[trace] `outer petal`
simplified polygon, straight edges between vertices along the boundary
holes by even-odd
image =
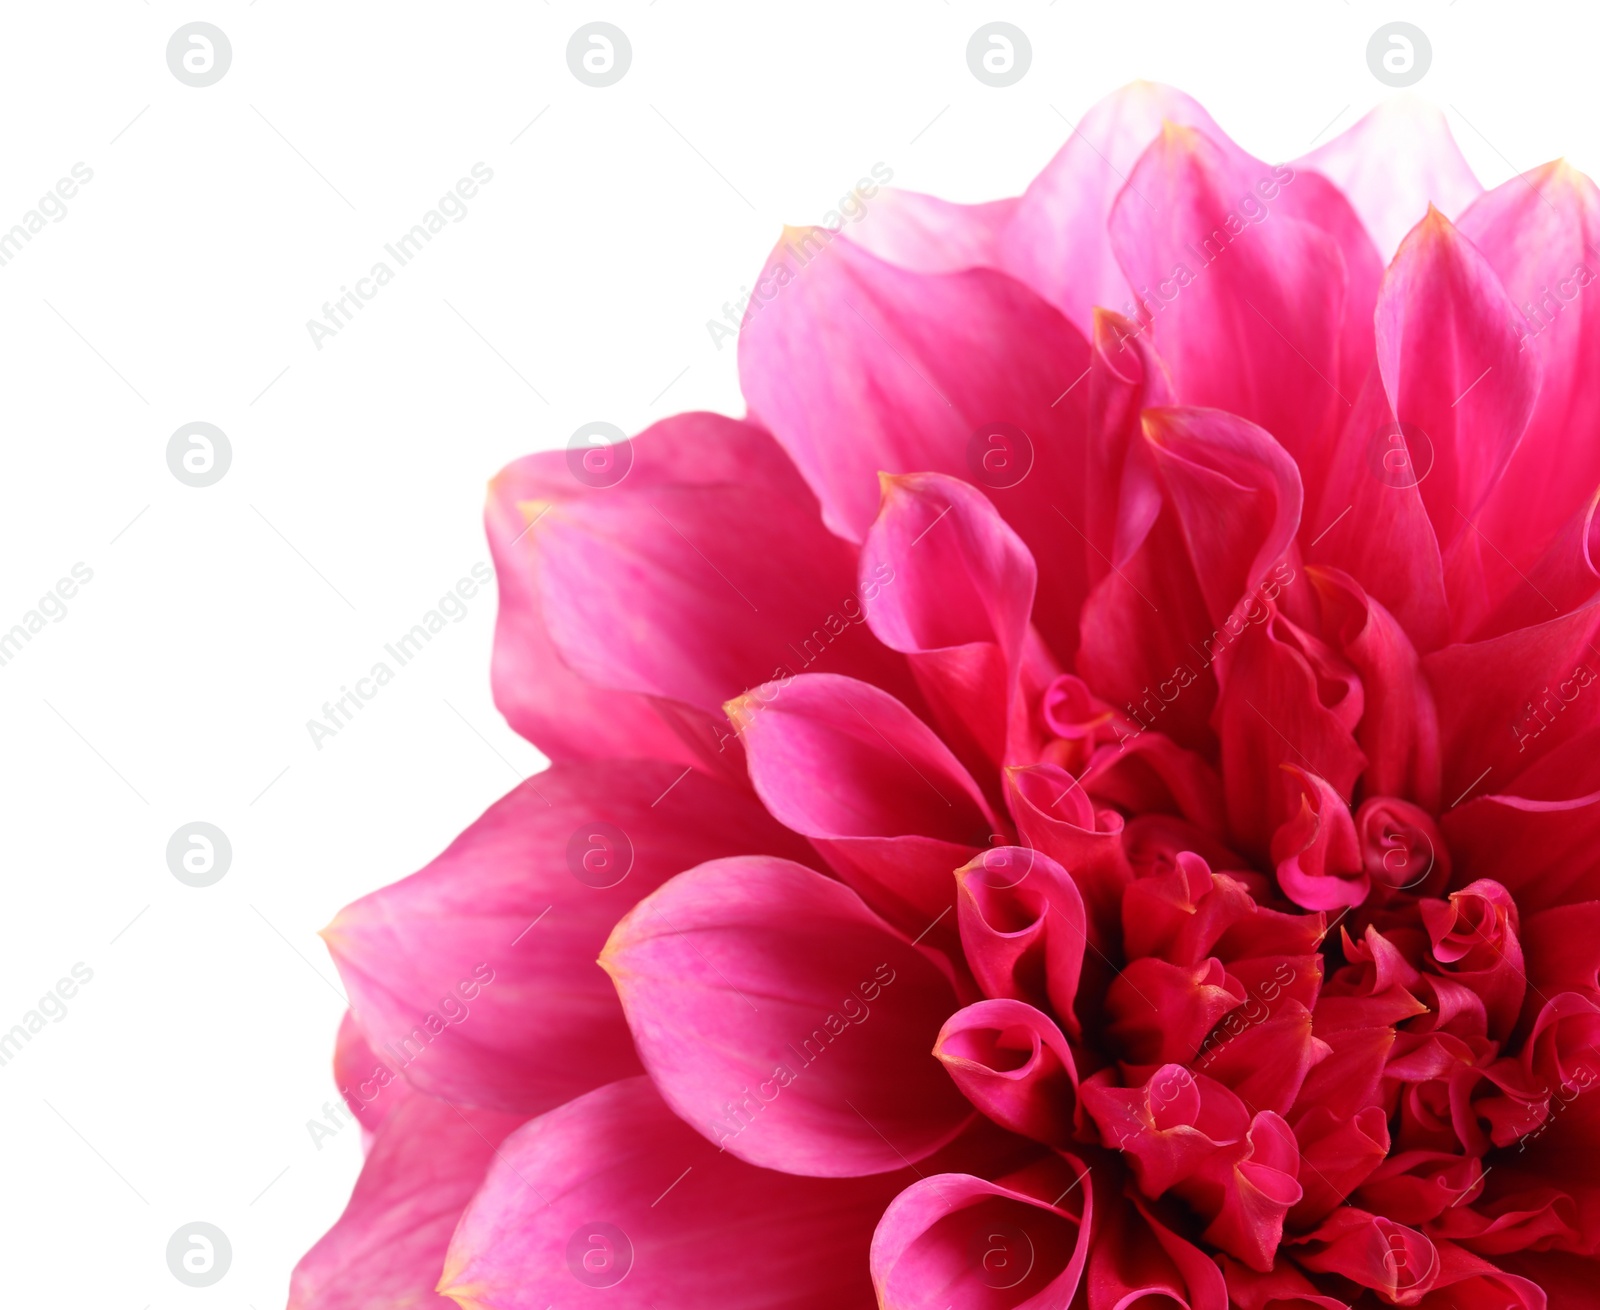
[[[792,465],[768,434],[753,425],[706,413],[690,413],[664,420],[616,448],[596,448],[599,465],[584,465],[584,452],[543,452],[511,463],[490,484],[485,523],[497,574],[500,600],[492,672],[496,703],[511,724],[554,760],[617,757],[652,757],[690,762],[696,757],[646,697],[588,682],[567,666],[551,641],[538,582],[532,525],[555,503],[609,495],[618,489],[735,483],[803,505],[814,502]]]
[[[1483,563],[1496,594],[1528,590],[1518,573],[1527,571],[1558,529],[1600,487],[1600,442],[1572,438],[1600,431],[1600,297],[1585,293],[1600,271],[1600,190],[1587,178],[1560,160],[1509,181],[1480,198],[1461,218],[1460,232],[1480,250],[1518,311],[1516,322],[1522,345],[1541,365],[1542,386],[1527,429],[1485,506],[1479,527],[1505,558],[1487,551]]]
[[[862,220],[846,230],[848,239],[885,262],[919,273],[948,273],[976,267],[1003,268],[1004,248],[1001,240],[1019,204],[1015,198],[969,205],[950,202],[937,197],[891,188],[872,199]]]
[[[988,269],[924,275],[885,263],[847,240],[822,244],[813,232],[793,233],[772,253],[764,277],[782,282],[782,291],[746,323],[739,344],[741,386],[753,412],[774,432],[818,494],[827,526],[853,541],[862,539],[879,509],[878,472],[943,472],[981,483],[1040,563],[1041,632],[1060,657],[1069,659],[1077,641],[1074,622],[1086,585],[1081,536],[1084,455],[1082,378],[1088,373],[1087,344],[1076,329],[1023,285]],[[1017,459],[994,471],[984,464],[995,440]]]
[[[352,1011],[345,1011],[337,1034],[333,1064],[335,1081],[347,1106],[360,1122],[364,1131],[364,1141],[370,1142],[370,1134],[375,1133],[402,1102],[416,1094],[411,1087],[375,1055],[361,1031]]]
[[[1199,103],[1171,87],[1136,81],[1098,102],[1083,117],[1068,140],[1020,199],[1003,244],[1002,265],[1053,303],[1087,334],[1095,308],[1104,307],[1136,315],[1129,302],[1133,291],[1113,252],[1106,225],[1112,206],[1141,155],[1168,122],[1201,129],[1219,141],[1223,134]]]
[[[1463,885],[1479,877],[1497,877],[1513,893],[1523,913],[1588,901],[1600,895],[1600,880],[1592,854],[1600,837],[1600,755],[1591,732],[1577,737],[1527,770],[1507,793],[1497,792],[1487,778],[1484,793],[1444,813],[1441,826],[1456,858],[1455,885]]]
[[[1305,550],[1310,558],[1348,573],[1367,593],[1387,607],[1418,650],[1429,651],[1448,639],[1450,621],[1439,540],[1422,496],[1421,481],[1432,474],[1432,445],[1414,427],[1408,437],[1397,425],[1375,366],[1369,373],[1333,451],[1315,515],[1307,518]]]
[[[1338,186],[1365,224],[1383,261],[1390,260],[1406,233],[1425,216],[1430,205],[1455,219],[1483,190],[1456,145],[1443,112],[1432,105],[1406,94],[1383,101],[1350,128],[1295,162],[1295,167],[1316,170]]]
[[[674,701],[712,717],[732,695],[816,663],[904,691],[908,682],[902,658],[884,649],[865,628],[857,590],[856,551],[826,532],[810,510],[733,485],[624,490],[625,483],[608,496],[558,504],[540,518],[530,534],[536,540],[539,583],[552,638],[567,665],[592,683]]]
[[[942,1022],[957,1006],[950,978],[907,939],[885,925],[844,885],[788,861],[753,857],[712,862],[680,876],[645,900],[617,925],[600,960],[615,981],[646,1068],[672,1108],[698,1131],[744,1160],[793,1173],[832,1177],[884,1172],[925,1157],[950,1140],[969,1119],[970,1109],[931,1053]]]
[[[413,1096],[397,1108],[378,1133],[341,1220],[297,1264],[291,1278],[289,1310],[446,1310],[452,1303],[434,1293],[450,1238],[465,1206],[481,1182],[500,1142],[522,1121],[520,1117],[479,1110],[460,1110],[430,1097]]]
[[[1266,428],[1301,462],[1316,453],[1349,406],[1341,391],[1341,330],[1349,280],[1338,242],[1318,228],[1290,215],[1291,206],[1273,204],[1303,181],[1285,166],[1274,171],[1226,150],[1202,132],[1168,123],[1140,160],[1115,203],[1109,221],[1112,244],[1129,281],[1142,288],[1142,316],[1149,318],[1156,347],[1168,363],[1179,402],[1228,410]]]
[[[1424,658],[1423,667],[1433,687],[1439,710],[1444,769],[1443,795],[1449,805],[1459,804],[1466,793],[1511,790],[1522,773],[1566,744],[1585,736],[1600,723],[1600,697],[1589,690],[1596,678],[1596,643],[1600,641],[1600,604],[1592,604],[1569,615],[1482,642],[1450,646]]]
[[[463,1310],[546,1310],[546,1306],[604,1306],[632,1310],[699,1305],[738,1310],[801,1310],[820,1304],[845,1310],[869,1310],[873,1294],[865,1271],[873,1224],[910,1173],[858,1180],[819,1180],[756,1169],[713,1147],[673,1114],[645,1078],[611,1084],[534,1121],[509,1139],[453,1237],[440,1287]]]
[[[1487,604],[1477,557],[1490,552],[1475,521],[1488,494],[1502,474],[1529,420],[1539,388],[1539,361],[1521,347],[1517,313],[1486,259],[1436,211],[1431,211],[1402,244],[1380,290],[1375,320],[1378,364],[1387,397],[1409,446],[1416,432],[1423,450],[1411,452],[1419,475],[1418,487],[1446,558],[1456,630],[1465,631]]]
[[[614,924],[638,899],[684,869],[716,856],[758,851],[805,858],[804,845],[778,826],[751,798],[704,776],[660,762],[559,764],[519,786],[490,809],[425,870],[348,906],[324,932],[376,1059],[423,1091],[467,1103],[532,1114],[641,1068],[612,988],[594,960]]]
[[[882,1310],[942,1310],[951,1305],[1048,1310],[1071,1305],[1089,1255],[1093,1208],[1086,1167],[1076,1158],[1064,1154],[1048,1156],[1032,1166],[994,1182],[963,1174],[943,1174],[923,1179],[900,1194],[886,1212],[874,1236],[871,1259],[873,1280]]]

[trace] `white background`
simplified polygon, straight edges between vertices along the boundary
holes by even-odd
[[[89,1308],[281,1306],[291,1265],[339,1214],[360,1162],[354,1127],[315,1149],[306,1126],[335,1095],[328,1064],[343,997],[317,932],[347,900],[416,869],[541,758],[497,719],[488,690],[492,587],[319,752],[305,726],[486,553],[479,520],[485,481],[507,461],[600,418],[632,431],[682,408],[741,411],[732,345],[716,350],[705,326],[751,282],[782,223],[815,222],[879,160],[900,185],[972,201],[1019,192],[1094,100],[1137,76],[1181,85],[1254,154],[1286,160],[1343,129],[1390,92],[1368,72],[1365,42],[1380,23],[1407,18],[1432,38],[1433,68],[1416,90],[1446,109],[1467,157],[1489,185],[1562,153],[1591,174],[1600,163],[1590,8],[1467,0],[1421,4],[908,3],[374,5],[110,0],[96,5],[7,5],[0,43],[0,231],[82,161],[94,178],[0,273],[0,376],[6,415],[0,498],[0,631],[81,561],[94,578],[0,673],[0,787],[5,823],[0,1032],[81,961],[94,978],[0,1073],[4,1303]],[[462,221],[448,227],[319,352],[305,326],[480,160],[494,171]],[[1012,21],[1031,37],[1033,66],[1017,86],[992,90],[967,72],[966,40],[990,20]],[[573,29],[598,18],[622,27],[634,48],[629,74],[603,91],[579,84],[564,60]],[[163,854],[173,830],[197,818],[222,827],[234,847],[230,872],[205,890],[176,882]],[[169,1234],[199,1218],[230,1236],[233,1269],[210,1290],[180,1286],[164,1262]],[[233,466],[217,485],[194,490],[167,471],[167,438],[192,420],[217,424],[232,442]],[[217,24],[232,41],[232,67],[208,89],[180,84],[165,62],[168,37],[193,19]]]

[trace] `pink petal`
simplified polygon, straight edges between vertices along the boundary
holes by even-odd
[[[1170,1304],[1177,1310],[1229,1310],[1228,1294],[1219,1267],[1202,1251],[1173,1232],[1134,1194],[1122,1195],[1113,1175],[1102,1180],[1097,1170],[1095,1200],[1098,1219],[1087,1279],[1089,1310],[1142,1310]]]
[[[1404,94],[1380,102],[1353,126],[1295,162],[1296,169],[1316,170],[1336,185],[1353,206],[1370,233],[1381,258],[1387,263],[1407,232],[1425,216],[1430,205],[1455,219],[1483,190],[1457,147],[1444,114],[1437,107]]]
[[[349,905],[324,932],[367,1040],[385,1066],[425,1092],[470,1104],[534,1114],[640,1067],[611,984],[594,960],[616,920],[646,894],[686,867],[732,853],[768,852],[806,858],[804,845],[775,824],[750,797],[696,773],[660,762],[559,764],[522,785],[493,806],[425,870]]]
[[[1114,203],[1143,152],[1169,122],[1199,128],[1218,140],[1226,139],[1205,110],[1182,92],[1150,82],[1133,82],[1097,103],[1081,118],[1064,145],[1022,196],[1003,243],[1003,266],[1063,311],[1084,333],[1089,333],[1095,308],[1104,307],[1134,315],[1128,306],[1133,291],[1113,253],[1106,225]]]
[[[862,548],[861,575],[867,581],[881,574],[893,578],[867,607],[868,623],[883,644],[906,655],[947,741],[965,746],[962,756],[994,766],[1007,762],[1007,737],[1027,735],[1027,717],[1018,686],[1037,578],[1033,557],[989,501],[969,484],[941,474],[884,475],[882,506]]]
[[[1123,819],[1113,810],[1096,810],[1076,779],[1053,765],[1039,765],[1009,769],[1006,773],[1007,803],[1025,845],[1046,855],[1067,870],[1079,889],[1088,918],[1089,940],[1099,952],[1109,949],[1120,933],[1120,904],[1132,873],[1122,846]]]
[[[691,413],[664,420],[615,449],[597,447],[595,468],[585,466],[582,452],[546,452],[525,457],[507,466],[491,483],[485,518],[500,594],[492,673],[496,703],[513,727],[534,742],[553,760],[648,756],[690,763],[696,757],[646,698],[585,680],[566,665],[550,638],[538,581],[533,525],[556,503],[612,494],[618,487],[636,489],[737,481],[804,504],[811,500],[798,474],[768,434],[754,426],[712,414]]]
[[[1478,877],[1497,876],[1513,894],[1524,914],[1596,898],[1600,889],[1592,854],[1600,835],[1600,759],[1590,734],[1580,735],[1527,770],[1509,793],[1496,793],[1492,773],[1483,781],[1485,794],[1461,801],[1442,816],[1441,827],[1456,858],[1456,880],[1463,883]]]
[[[1216,710],[1231,830],[1240,850],[1266,852],[1272,833],[1301,809],[1300,791],[1282,770],[1291,765],[1327,781],[1340,808],[1347,803],[1366,762],[1351,732],[1362,717],[1363,697],[1360,680],[1346,663],[1322,642],[1271,608],[1265,622],[1247,624],[1243,635],[1229,651],[1228,680]]]
[[[1515,324],[1524,352],[1537,358],[1543,383],[1525,432],[1484,508],[1479,527],[1500,553],[1485,552],[1484,565],[1496,594],[1519,593],[1527,600],[1539,601],[1522,577],[1561,526],[1590,499],[1600,481],[1600,450],[1593,441],[1573,441],[1573,433],[1591,433],[1600,427],[1600,305],[1584,289],[1595,280],[1595,248],[1600,239],[1600,189],[1562,160],[1515,178],[1479,198],[1460,219],[1460,232],[1481,252],[1516,308]]]
[[[913,937],[921,935],[956,903],[953,872],[987,844],[1000,825],[975,782],[936,734],[892,696],[869,685],[833,675],[811,674],[758,688],[728,704],[727,713],[744,743],[754,788],[776,819],[813,840],[832,866],[876,910]],[[940,927],[940,944],[953,944],[954,916]]]
[[[1179,403],[1220,408],[1262,426],[1300,460],[1317,455],[1354,398],[1341,393],[1342,325],[1348,284],[1356,291],[1338,242],[1278,201],[1303,183],[1318,184],[1314,174],[1301,179],[1285,166],[1273,170],[1219,144],[1204,132],[1170,123],[1142,155],[1108,218],[1112,244],[1130,283],[1141,288],[1141,317],[1147,317],[1156,347],[1169,367]],[[1364,310],[1354,293],[1349,301],[1357,324]],[[1366,252],[1373,271],[1377,256]]]
[[[1448,639],[1450,623],[1439,538],[1424,502],[1421,486],[1434,472],[1435,454],[1430,440],[1414,426],[1408,434],[1397,425],[1377,368],[1371,368],[1333,450],[1315,515],[1308,514],[1304,534],[1309,558],[1342,571],[1391,612],[1419,652],[1430,651]]]
[[[883,1172],[927,1156],[952,1138],[969,1119],[969,1108],[931,1052],[943,1020],[958,1007],[950,980],[927,956],[876,917],[848,887],[786,860],[751,857],[714,861],[679,876],[640,903],[615,929],[600,959],[614,980],[647,1070],[673,1110],[712,1141],[751,1163],[801,1174],[838,1177]]]
[[[968,205],[905,190],[886,188],[871,200],[862,219],[845,230],[849,240],[885,262],[918,273],[950,273],[978,267],[1003,269],[1006,248],[1000,238],[1005,234],[1019,202],[1014,198]]]
[[[1326,781],[1287,763],[1284,768],[1294,780],[1300,796],[1298,811],[1274,833],[1270,850],[1280,887],[1288,898],[1308,910],[1328,910],[1362,905],[1370,890],[1370,881],[1349,809],[1344,799]]]
[[[1017,999],[990,999],[970,1005],[951,1016],[940,1031],[934,1052],[968,1100],[1002,1127],[1052,1146],[1066,1146],[1071,1139],[1077,1080],[1076,1068],[1064,1035],[1048,1015]]]
[[[1081,893],[1067,871],[1043,852],[1017,847],[991,848],[956,873],[958,923],[963,954],[985,996],[1011,998],[1051,1008],[1066,1031],[1076,1039],[1082,1032],[1076,1006],[1087,938],[1087,921]]]
[[[374,1054],[351,1010],[345,1012],[337,1034],[334,1059],[334,1077],[344,1102],[361,1123],[365,1135],[375,1133],[402,1102],[415,1094],[410,1085]]]
[[[866,1263],[873,1226],[892,1197],[913,1178],[909,1172],[858,1180],[800,1178],[750,1167],[729,1153],[718,1151],[668,1109],[647,1079],[637,1077],[603,1087],[528,1124],[507,1141],[451,1241],[440,1287],[464,1310],[542,1310],[554,1306],[606,1306],[629,1310],[701,1305],[737,1310],[774,1310],[818,1305],[865,1310],[873,1304]]]
[[[291,1278],[289,1310],[393,1310],[397,1305],[425,1310],[448,1310],[454,1303],[434,1293],[451,1235],[502,1141],[523,1119],[519,1116],[454,1107],[430,1097],[413,1095],[396,1108],[379,1130],[346,1209],[332,1229],[297,1263]]]
[[[1438,809],[1441,766],[1437,715],[1429,682],[1422,674],[1417,649],[1391,613],[1348,576],[1334,569],[1312,567],[1306,571],[1323,609],[1325,631],[1362,680],[1364,711],[1355,736],[1367,760],[1363,781],[1367,795],[1407,798],[1431,810]]]
[[[924,1178],[901,1193],[885,1213],[873,1238],[871,1261],[873,1280],[882,1310],[942,1310],[951,1305],[1040,1310],[1071,1305],[1089,1255],[1094,1206],[1086,1167],[1073,1156],[1051,1154],[1030,1167],[993,1182],[963,1174],[948,1173]]]
[[[1420,492],[1446,558],[1458,632],[1476,618],[1470,603],[1482,603],[1472,561],[1488,551],[1474,522],[1527,426],[1540,385],[1539,360],[1520,346],[1519,316],[1486,259],[1438,211],[1431,211],[1406,238],[1384,278],[1375,318],[1378,363],[1386,394],[1409,447],[1415,430],[1420,449],[1413,451]]]
[[[1271,435],[1253,424],[1218,410],[1165,409],[1145,411],[1143,428],[1161,478],[1180,523],[1198,581],[1214,623],[1220,627],[1289,549],[1298,527],[1302,503],[1300,476],[1294,462]]]
[[[883,648],[865,627],[853,547],[827,533],[811,509],[734,484],[629,489],[625,481],[608,494],[553,506],[533,526],[540,588],[552,639],[569,668],[594,684],[677,702],[715,717],[724,701],[754,686],[817,664],[904,691],[908,682],[902,658]]]
[[[1099,582],[1111,571],[1126,565],[1149,532],[1162,505],[1152,454],[1144,439],[1142,416],[1144,409],[1172,406],[1172,390],[1165,366],[1135,321],[1107,311],[1098,311],[1092,324],[1089,390],[1089,449],[1085,536],[1091,550],[1087,559],[1090,581]]]
[[[763,280],[782,279],[782,292],[748,318],[739,342],[740,384],[754,414],[771,429],[818,493],[827,526],[851,540],[862,540],[879,510],[878,473],[941,472],[980,483],[1040,563],[1041,633],[1062,659],[1069,659],[1076,645],[1075,617],[1086,586],[1081,536],[1084,388],[1073,386],[1088,374],[1088,348],[1081,334],[1033,293],[1007,276],[985,269],[926,275],[885,263],[849,241],[817,242],[808,256],[800,246],[819,232],[791,232],[769,258]],[[1005,458],[998,468],[986,463],[997,447]]]
[[[1600,603],[1555,620],[1480,642],[1447,647],[1424,658],[1423,667],[1435,691],[1439,712],[1444,771],[1442,795],[1450,807],[1460,804],[1465,794],[1517,790],[1513,785],[1521,774],[1600,724],[1600,697],[1586,690],[1594,682],[1595,644],[1600,638]]]

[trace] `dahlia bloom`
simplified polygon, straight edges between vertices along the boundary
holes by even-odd
[[[336,1053],[337,1080],[372,1141],[348,1211],[295,1270],[293,1307],[893,1307],[1533,1310],[1592,1306],[1600,1235],[1600,859],[1600,570],[1600,292],[1591,292],[1600,192],[1559,161],[1483,193],[1435,113],[1384,108],[1306,159],[1272,167],[1245,153],[1184,95],[1141,84],[1098,106],[1022,197],[971,207],[885,191],[846,232],[787,231],[752,292],[738,348],[747,419],[681,414],[610,450],[530,455],[493,481],[487,516],[502,597],[492,671],[498,706],[554,763],[502,798],[426,869],[345,909],[325,933],[353,1002]]]

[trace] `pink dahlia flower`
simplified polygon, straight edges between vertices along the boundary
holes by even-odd
[[[1436,114],[1381,110],[1304,161],[1271,167],[1240,150],[1184,95],[1137,85],[1096,108],[1023,197],[973,207],[884,192],[848,231],[787,231],[755,286],[738,345],[749,418],[683,414],[614,449],[529,456],[495,479],[487,516],[502,594],[492,679],[506,718],[553,759],[418,874],[349,906],[326,933],[353,1002],[335,1062],[342,1091],[373,1137],[349,1210],[295,1271],[292,1305],[320,1310],[773,1307],[1281,1310],[1388,1304],[1455,1310],[1593,1307],[1600,1245],[1600,688],[1595,685],[1600,481],[1600,192],[1559,162],[1482,193]]]

